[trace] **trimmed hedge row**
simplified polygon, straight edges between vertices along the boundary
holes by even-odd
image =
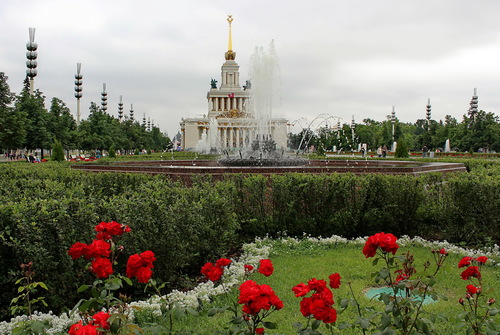
[[[83,269],[84,259],[73,262],[67,254],[69,247],[77,241],[89,243],[94,236],[93,227],[101,221],[116,221],[131,226],[132,233],[123,235],[120,241],[125,247],[125,256],[149,249],[157,255],[155,278],[173,287],[185,284],[182,279],[197,274],[202,263],[215,259],[243,241],[267,234],[276,235],[285,232],[290,235],[310,234],[327,236],[335,234],[347,237],[366,236],[380,231],[445,239],[453,242],[482,243],[500,243],[500,165],[471,163],[471,173],[444,176],[431,174],[419,177],[407,176],[372,175],[360,176],[341,174],[320,176],[295,174],[274,176],[270,179],[259,175],[233,177],[221,182],[212,182],[210,177],[199,177],[190,189],[165,177],[136,174],[86,173],[69,169],[65,163],[40,164],[9,163],[0,165],[0,267],[4,270],[0,275],[0,319],[7,318],[9,301],[16,295],[15,281],[20,275],[19,264],[33,261],[36,272],[36,280],[45,282],[51,290],[46,299],[54,312],[72,307],[77,299],[76,290],[82,283],[92,281],[92,276]],[[127,292],[137,297],[141,292]]]

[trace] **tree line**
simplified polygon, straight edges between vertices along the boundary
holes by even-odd
[[[289,146],[295,150],[306,150],[313,145],[318,152],[331,151],[334,147],[338,150],[349,151],[357,151],[359,144],[367,144],[368,149],[374,151],[380,146],[386,146],[390,148],[393,142],[397,140],[398,146],[403,143],[410,151],[420,151],[425,145],[431,150],[444,150],[446,141],[449,140],[451,150],[464,152],[491,151],[500,152],[500,118],[493,113],[481,110],[473,115],[464,114],[461,122],[449,115],[446,116],[444,121],[420,119],[413,123],[403,123],[396,119],[394,125],[394,137],[392,129],[392,121],[388,120],[379,122],[372,119],[364,119],[362,124],[356,124],[354,131],[354,137],[350,125],[346,124],[339,129],[324,127],[316,130],[304,129],[299,134],[289,134]]]
[[[45,108],[45,102],[46,98],[40,90],[35,90],[33,94],[29,94],[29,83],[26,79],[21,92],[18,96],[10,90],[5,73],[0,72],[0,149],[8,151],[23,149],[29,151],[40,149],[43,157],[43,151],[52,148],[55,142],[60,143],[65,150],[106,151],[111,149],[124,151],[147,150],[164,150],[171,147],[171,140],[162,133],[158,127],[152,126],[150,130],[136,121],[129,119],[121,121],[105,112],[94,101],[90,105],[90,115],[78,125],[67,105],[61,99],[54,97],[50,102],[50,108]]]

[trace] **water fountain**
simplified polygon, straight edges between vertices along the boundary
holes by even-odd
[[[222,166],[294,166],[305,165],[308,161],[302,158],[285,155],[284,150],[277,150],[276,143],[272,137],[272,119],[278,111],[280,107],[281,97],[281,91],[280,87],[281,83],[280,72],[277,53],[272,40],[267,50],[262,47],[256,47],[250,61],[250,72],[251,84],[250,97],[246,106],[246,111],[254,117],[255,127],[255,136],[251,141],[250,147],[244,150],[240,150],[236,155],[231,155],[226,151],[226,156],[218,161]]]
[[[444,152],[450,152],[451,150],[450,145],[450,141],[448,138],[445,143],[444,150]]]
[[[217,118],[211,118],[210,120],[208,129],[204,129],[203,134],[202,132],[201,138],[198,142],[195,148],[195,151],[202,154],[220,154],[220,142],[217,135],[218,123]]]

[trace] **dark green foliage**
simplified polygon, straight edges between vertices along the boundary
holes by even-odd
[[[395,157],[398,158],[408,158],[409,156],[408,150],[405,139],[402,137],[400,137],[397,141],[397,145],[395,153]]]
[[[63,147],[61,143],[61,142],[56,139],[53,144],[52,149],[51,160],[60,162],[65,160],[64,151]]]
[[[116,152],[115,147],[116,146],[112,145],[109,150],[109,157],[112,158],[116,158]]]

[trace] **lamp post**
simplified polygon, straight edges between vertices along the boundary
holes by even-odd
[[[131,104],[130,115],[130,120],[133,121],[134,121],[134,113],[133,104]]]
[[[396,121],[395,112],[395,108],[393,105],[392,108],[391,118],[392,128],[392,137],[393,143],[395,140],[395,119]]]
[[[26,54],[28,60],[26,62],[27,68],[26,73],[30,80],[30,85],[29,92],[32,96],[34,92],[34,79],[37,74],[37,52],[36,52],[38,45],[34,42],[35,34],[35,28],[29,27],[29,41],[26,46],[28,50]]]
[[[356,124],[355,121],[354,116],[353,114],[351,124],[352,140],[353,145],[354,145],[355,139],[355,128]]]
[[[119,98],[118,109],[118,117],[120,122],[122,121],[123,115],[123,107],[122,96],[121,94]]]
[[[77,126],[81,125],[80,124],[80,116],[81,118],[80,109],[80,100],[82,97],[82,81],[83,77],[81,73],[81,63],[77,63],[77,71],[75,75],[75,96],[77,100]]]
[[[477,88],[474,88],[474,95],[473,95],[470,103],[470,107],[468,111],[468,113],[470,117],[470,126],[473,122],[474,123],[478,110],[478,103]]]
[[[103,90],[101,94],[101,107],[103,112],[106,112],[107,108],[107,96],[106,87],[106,83],[103,83]]]
[[[430,130],[431,110],[430,98],[428,98],[428,104],[426,106],[426,116],[428,128],[428,130]]]

